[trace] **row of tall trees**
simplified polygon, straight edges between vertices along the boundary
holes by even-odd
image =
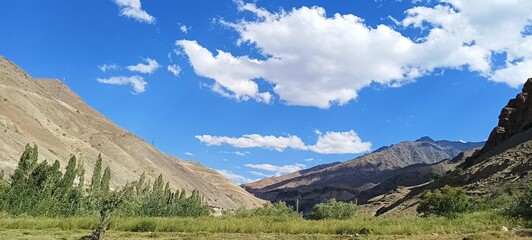
[[[112,211],[121,215],[129,216],[201,216],[209,214],[210,208],[203,200],[198,191],[193,191],[189,197],[184,190],[172,191],[169,182],[164,183],[162,174],[151,184],[143,172],[139,180],[129,183],[122,187],[112,191],[110,187],[111,177],[111,171],[108,165],[104,168],[101,155],[98,156],[89,184],[85,187],[85,171],[83,161],[78,161],[76,157],[72,154],[63,173],[58,160],[50,164],[47,160],[38,163],[38,149],[37,145],[32,146],[28,144],[25,149],[13,174],[8,181],[0,179],[0,211],[15,215],[26,214],[34,216],[65,216],[94,215],[100,213],[110,199],[122,196]]]

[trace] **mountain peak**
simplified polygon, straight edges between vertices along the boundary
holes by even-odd
[[[416,142],[433,142],[435,141],[431,138],[427,136],[424,136],[420,138],[415,141]]]

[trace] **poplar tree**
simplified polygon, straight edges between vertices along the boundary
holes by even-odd
[[[91,181],[89,189],[89,196],[91,197],[99,195],[101,183],[102,165],[102,159],[101,154],[99,154],[96,161],[93,171],[91,179]]]
[[[108,194],[110,189],[110,185],[111,173],[110,168],[111,167],[107,166],[106,167],[103,174],[101,181],[101,193],[104,195]]]

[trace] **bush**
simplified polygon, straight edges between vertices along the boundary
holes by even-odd
[[[527,220],[532,220],[532,184],[530,184],[524,192],[517,197],[517,200],[514,206],[509,209],[509,211],[510,215],[511,215],[523,218]]]
[[[314,206],[313,210],[312,219],[336,219],[343,220],[351,218],[356,215],[357,209],[357,205],[356,201],[354,202],[338,202],[333,198],[325,203],[321,203]]]
[[[473,199],[467,195],[464,189],[455,187],[445,186],[443,188],[425,193],[422,198],[421,202],[417,208],[417,212],[423,216],[434,215],[451,217],[457,215],[455,214],[471,211],[473,206]]]
[[[284,202],[279,200],[279,202],[269,203],[265,203],[262,207],[253,209],[241,209],[235,212],[235,217],[271,217],[292,218],[298,218],[302,216]]]
[[[148,219],[143,219],[130,230],[133,232],[153,232],[155,231],[157,226],[156,222],[153,221]]]

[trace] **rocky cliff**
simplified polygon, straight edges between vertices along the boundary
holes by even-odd
[[[491,132],[484,148],[482,149],[481,153],[486,153],[488,152],[516,134],[527,130],[532,127],[532,102],[531,98],[532,94],[532,77],[526,81],[523,87],[522,92],[517,95],[516,98],[510,100],[506,106],[502,110],[499,116],[499,121],[497,126]]]

